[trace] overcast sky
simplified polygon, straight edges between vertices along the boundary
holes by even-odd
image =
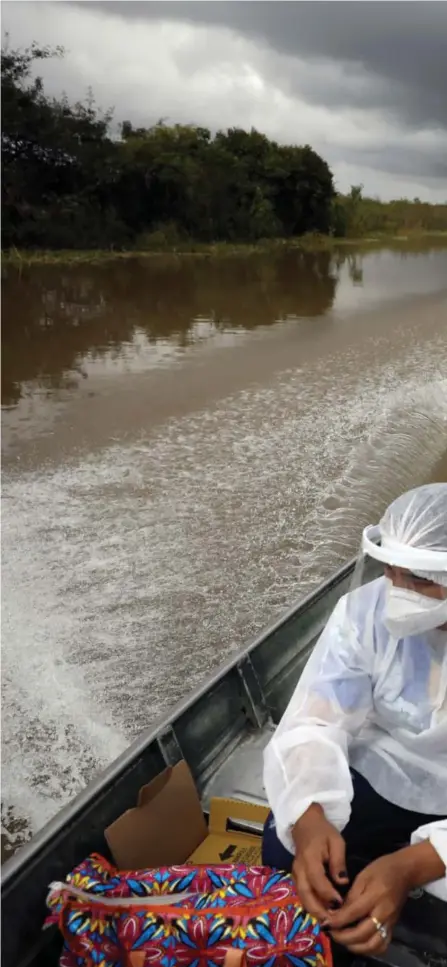
[[[149,125],[160,118],[209,126],[213,130],[229,126],[253,127],[282,142],[310,144],[330,162],[340,191],[362,182],[367,193],[385,198],[406,196],[445,201],[447,197],[447,2],[363,1],[350,2],[260,2],[256,0],[201,2],[75,2],[71,0],[27,2],[2,2],[2,29],[9,32],[11,46],[21,46],[35,40],[43,44],[62,44],[66,49],[65,60],[46,63],[42,72],[48,92],[79,98],[91,86],[101,107],[115,106],[115,117]]]

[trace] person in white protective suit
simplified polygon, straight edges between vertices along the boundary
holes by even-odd
[[[352,590],[339,600],[305,668],[285,714],[265,751],[264,780],[271,811],[264,831],[263,862],[270,866],[293,871],[303,906],[321,921],[336,942],[361,955],[384,952],[409,891],[421,886],[447,901],[447,483],[422,486],[393,501],[377,527],[366,527]],[[375,560],[384,564],[384,576],[363,583]]]

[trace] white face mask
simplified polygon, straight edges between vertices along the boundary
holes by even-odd
[[[447,622],[447,598],[442,600],[429,597],[405,588],[395,587],[391,580],[386,578],[386,594],[384,622],[392,637],[399,638],[427,632],[441,626]]]

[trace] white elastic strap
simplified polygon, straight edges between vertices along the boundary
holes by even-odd
[[[61,896],[77,898],[83,902],[91,905],[112,906],[116,908],[131,906],[140,906],[150,908],[154,906],[177,904],[193,896],[193,893],[178,893],[158,895],[148,895],[143,897],[135,895],[128,897],[115,897],[111,896],[107,897],[99,893],[95,893],[84,891],[66,882],[53,882],[50,887],[47,899],[47,904],[52,900],[58,900]]]
[[[387,537],[382,538],[379,526],[369,526],[364,529],[362,537],[362,549],[364,553],[383,563],[404,568],[411,571],[416,570],[438,572],[447,572],[447,552],[415,548]],[[380,547],[375,541],[381,540]]]

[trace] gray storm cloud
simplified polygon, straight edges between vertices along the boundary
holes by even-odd
[[[115,105],[115,119],[129,118],[133,123],[150,125],[163,116],[172,122],[205,124],[214,130],[221,126],[255,127],[282,142],[310,143],[330,162],[340,189],[362,181],[367,192],[384,196],[417,195],[442,202],[447,196],[447,2],[328,2],[242,2],[238,0],[207,2],[121,2],[117,0],[42,2],[2,3],[3,29],[9,29],[13,46],[35,41],[64,44],[68,53],[60,62],[47,62],[41,67],[47,89],[58,96],[65,89],[70,97],[82,97],[90,84],[102,105]]]
[[[447,126],[447,3],[441,2],[373,2],[292,2],[253,0],[216,0],[212,2],[190,2],[186,0],[166,2],[120,2],[116,0],[101,0],[91,5],[127,18],[170,19],[227,27],[268,44],[277,52],[309,60],[329,59],[346,68],[340,72],[340,83],[319,89],[313,82],[305,92],[307,98],[329,105],[392,109],[408,124]],[[359,87],[352,81],[357,72],[369,81]],[[303,83],[300,77],[300,88],[303,92]]]

